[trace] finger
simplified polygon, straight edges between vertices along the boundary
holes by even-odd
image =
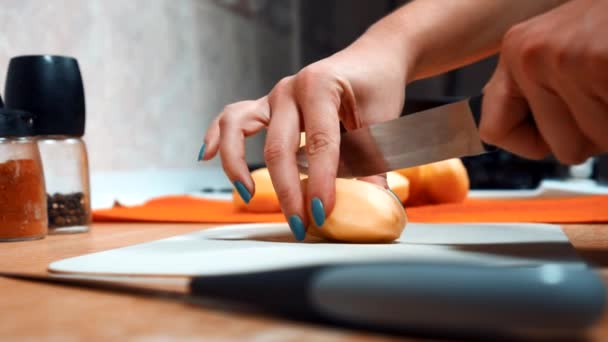
[[[510,35],[506,36],[503,42],[503,49],[504,63],[518,88],[526,99],[531,110],[538,130],[553,154],[560,162],[567,164],[576,164],[585,160],[595,147],[584,135],[573,118],[572,110],[556,91],[556,87],[553,81],[555,72],[560,72],[560,70],[555,70],[545,58],[552,53],[539,39],[534,27],[524,26],[523,30],[512,30]]]
[[[199,161],[205,160],[209,160],[215,157],[215,156],[219,150],[221,136],[220,133],[220,121],[227,109],[231,109],[231,111],[235,111],[235,107],[244,110],[251,110],[255,112],[258,112],[262,115],[267,117],[269,116],[269,112],[266,95],[265,96],[255,101],[245,101],[233,104],[224,108],[224,111],[213,120],[206,133],[201,147],[199,151]]]
[[[590,156],[595,148],[589,140],[582,132],[579,128],[567,104],[551,89],[541,86],[532,86],[528,93],[529,104],[532,111],[539,130],[555,156],[559,161],[565,164],[577,164],[582,162]]]
[[[302,190],[300,186],[300,177],[296,162],[296,153],[299,147],[300,135],[299,112],[296,104],[290,94],[285,91],[273,91],[270,97],[271,119],[267,132],[264,156],[269,172],[283,212],[296,239],[301,242],[305,238],[308,219],[306,213]]]
[[[480,125],[480,137],[486,142],[500,147],[526,158],[535,159],[541,159],[549,154],[549,148],[538,130],[530,113],[528,104],[515,82],[510,75],[503,58],[502,57],[491,79],[484,89],[484,99],[482,105],[482,113]]]
[[[233,183],[237,191],[245,203],[248,203],[255,192],[255,185],[251,178],[245,156],[245,137],[255,134],[268,125],[269,121],[269,112],[266,99],[260,99],[264,101],[246,101],[227,106],[223,113],[219,122],[220,134],[219,151],[221,158],[222,166],[227,176]]]
[[[302,78],[297,79],[298,95],[297,100],[304,122],[306,137],[306,150],[309,166],[308,170],[309,176],[308,188],[306,194],[313,220],[317,227],[322,227],[326,219],[331,213],[335,204],[335,182],[339,158],[340,127],[338,110],[340,106],[340,95],[339,85],[332,82],[317,81],[317,73],[304,73]]]
[[[218,115],[212,122],[207,131],[204,138],[203,143],[199,151],[198,161],[208,160],[213,158],[217,154],[219,147],[220,133],[219,122],[222,115]]]
[[[554,83],[560,96],[566,103],[572,112],[574,120],[584,135],[590,141],[595,145],[597,153],[608,151],[608,136],[605,131],[608,126],[608,103],[604,102],[601,98],[593,94],[591,89],[586,89],[586,85],[582,85],[575,83],[573,79],[565,77],[556,76],[556,80]]]

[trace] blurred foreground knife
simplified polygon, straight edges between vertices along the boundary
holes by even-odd
[[[403,168],[411,167],[452,158],[478,155],[495,151],[496,148],[481,141],[478,131],[481,113],[482,94],[471,98],[403,116],[399,118],[346,132],[341,136],[339,165],[337,176],[345,178],[365,177]],[[308,164],[304,147],[297,151],[297,164],[301,173],[308,174]]]

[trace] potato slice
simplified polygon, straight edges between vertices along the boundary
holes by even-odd
[[[400,174],[396,172],[387,172],[387,182],[389,187],[398,198],[403,203],[408,199],[410,190],[410,184],[408,179]]]

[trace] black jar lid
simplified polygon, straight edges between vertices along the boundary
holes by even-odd
[[[27,137],[34,136],[34,117],[31,113],[23,111],[7,109],[8,108],[0,108],[0,138],[15,137]]]
[[[35,135],[58,135],[83,136],[85,128],[85,107],[84,88],[78,63],[75,58],[64,56],[43,55],[16,56],[10,61],[5,84],[5,103],[8,108],[30,112],[35,116],[34,131]]]

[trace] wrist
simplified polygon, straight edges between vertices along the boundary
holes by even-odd
[[[388,16],[374,24],[362,35],[361,40],[372,40],[377,41],[381,48],[398,60],[402,68],[403,81],[406,85],[417,79],[417,68],[418,62],[422,53],[422,46],[415,37],[415,29],[409,27],[400,10]]]
[[[384,60],[388,62],[393,70],[400,75],[404,84],[408,84],[415,79],[415,68],[419,50],[416,42],[412,39],[408,39],[408,35],[397,28],[382,21],[371,26],[353,45],[359,45],[363,48],[373,52],[374,55],[379,55],[384,56]]]

